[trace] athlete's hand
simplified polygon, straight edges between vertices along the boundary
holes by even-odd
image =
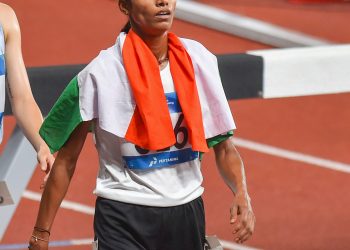
[[[42,171],[46,173],[46,175],[44,178],[43,182],[40,187],[42,189],[44,188],[47,180],[55,159],[51,153],[47,145],[43,143],[42,146],[41,144],[37,153],[37,160],[39,164]]]
[[[230,209],[230,223],[233,227],[233,231],[234,241],[238,243],[242,243],[248,239],[253,233],[255,227],[255,223],[256,219],[251,206],[250,201],[249,195],[245,192],[238,192],[235,196],[233,203]]]

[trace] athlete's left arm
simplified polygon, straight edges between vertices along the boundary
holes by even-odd
[[[34,99],[31,90],[21,51],[21,36],[20,29],[17,18],[13,10],[8,5],[6,8],[6,19],[2,20],[4,25],[5,39],[5,57],[7,69],[7,84],[9,97],[11,104],[13,113],[19,125],[28,139],[36,150],[38,161],[42,170],[48,173],[53,163],[54,159],[47,145],[41,138],[39,134],[39,129],[43,120],[41,112]]]
[[[253,233],[255,225],[255,216],[252,209],[247,189],[244,166],[241,158],[233,143],[232,136],[214,146],[214,150],[216,159],[216,163],[220,173],[225,182],[234,194],[233,202],[230,211],[230,222],[233,227],[234,240],[238,243],[242,243],[248,239]]]

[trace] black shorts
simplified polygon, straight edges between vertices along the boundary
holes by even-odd
[[[204,207],[202,198],[200,197],[184,205],[169,207],[156,207],[137,205],[119,202],[98,197],[96,201],[94,224],[95,240],[98,239],[98,249],[101,250],[203,250],[205,239],[205,222]]]

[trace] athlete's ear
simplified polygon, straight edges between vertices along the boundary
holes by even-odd
[[[129,5],[128,1],[124,0],[119,0],[118,3],[119,8],[121,12],[127,15],[129,14],[130,3]]]

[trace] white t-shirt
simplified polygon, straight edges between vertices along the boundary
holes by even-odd
[[[123,202],[142,205],[164,207],[180,205],[192,201],[201,195],[205,189],[201,186],[203,178],[200,169],[200,164],[198,152],[193,151],[187,141],[188,137],[186,126],[180,106],[177,99],[169,64],[161,72],[161,78],[177,140],[176,144],[170,148],[165,149],[161,151],[149,151],[138,147],[122,138],[101,129],[96,121],[94,131],[95,135],[96,145],[99,155],[100,165],[95,194],[102,197]]]

